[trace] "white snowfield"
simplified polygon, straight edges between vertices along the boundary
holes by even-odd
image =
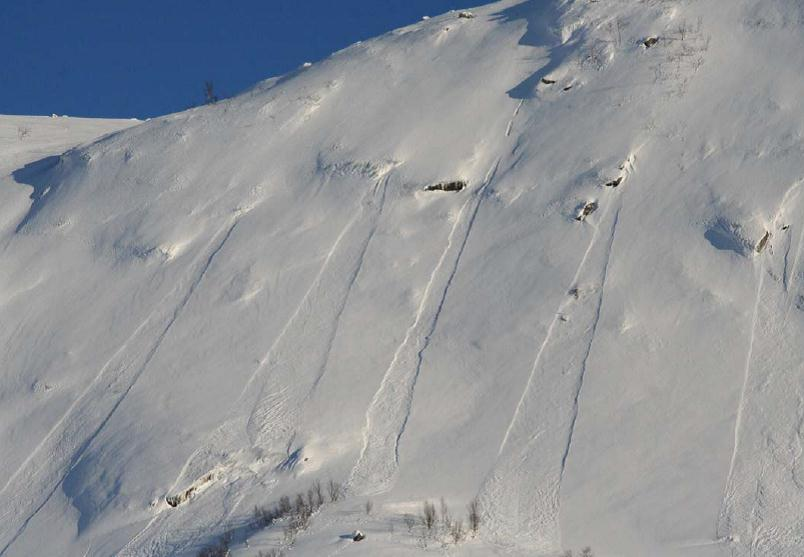
[[[137,122],[0,117],[0,556],[192,556],[227,539],[233,556],[253,556],[276,549],[297,556],[556,556],[590,546],[596,557],[804,556],[804,6],[799,0],[507,0],[465,12],[450,12],[350,47],[288,76],[266,81],[234,99],[127,127]],[[344,498],[324,504],[294,538],[283,536],[287,519],[257,529],[251,512],[331,479],[344,485]],[[477,534],[455,544],[444,531],[428,539],[418,521],[409,530],[404,517],[443,497],[456,518],[476,498],[482,520]]]

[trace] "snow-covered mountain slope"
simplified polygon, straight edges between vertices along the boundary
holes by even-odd
[[[346,498],[321,508],[293,542],[293,555],[552,555],[590,545],[598,556],[792,556],[804,553],[803,427],[804,241],[804,111],[804,9],[797,0],[507,0],[473,10],[474,17],[445,14],[351,47],[228,101],[147,122],[55,158],[13,166],[0,184],[0,447],[0,555],[193,555],[231,530],[235,555],[254,555],[283,542],[278,527],[255,530],[251,510],[330,478],[345,485]],[[460,544],[423,543],[417,524],[409,534],[402,517],[442,497],[457,515],[477,497],[482,520],[478,536]],[[368,536],[357,544],[345,536],[358,527]],[[462,191],[426,191],[449,181]]]
[[[4,175],[29,163],[43,158],[61,153],[80,144],[95,140],[102,136],[138,124],[139,120],[124,120],[73,118],[53,115],[52,117],[32,116],[8,116],[0,115],[0,171]]]

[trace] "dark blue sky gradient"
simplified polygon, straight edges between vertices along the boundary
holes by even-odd
[[[0,0],[0,114],[61,114],[98,117],[148,117],[178,111],[203,101],[203,81],[213,80],[217,94],[228,97],[265,78],[285,73],[306,61],[316,61],[345,46],[418,20],[424,15],[437,15],[457,6],[453,0],[25,0]]]

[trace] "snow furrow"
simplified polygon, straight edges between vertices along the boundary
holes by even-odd
[[[27,515],[0,553],[4,554],[19,537],[33,518],[44,506],[69,474],[82,460],[85,453],[115,413],[144,372],[210,267],[216,255],[220,252],[237,225],[236,220],[223,229],[222,238],[214,246],[170,316],[135,372],[127,375],[126,370],[133,368],[133,362],[123,366],[122,371],[108,382],[104,381],[107,371],[114,366],[109,365],[125,352],[130,341],[136,337],[153,315],[137,328],[134,333],[105,365],[83,394],[67,411],[15,474],[12,480],[25,473],[25,480],[17,481],[27,484],[36,478],[39,486],[51,486],[37,504],[29,499],[25,500],[21,495],[12,495],[11,499],[18,510],[15,514],[19,515],[23,508],[32,504],[37,505]],[[91,429],[91,433],[82,440],[77,440],[81,432],[89,429],[89,424],[100,415],[104,418]],[[36,467],[35,461],[46,445],[48,449],[44,456],[47,460]],[[104,403],[111,403],[110,408],[101,414],[99,410]],[[112,393],[114,397],[104,397],[104,393]],[[4,490],[12,484],[11,479]],[[213,242],[222,235],[218,234]]]
[[[726,491],[716,534],[719,539],[725,537],[724,532],[731,530],[727,513],[728,502],[731,498],[734,488],[734,478],[735,466],[740,447],[740,436],[743,420],[743,413],[746,402],[747,391],[749,386],[752,357],[753,353],[763,285],[765,278],[766,272],[761,263],[757,266],[759,277],[758,275],[755,299],[751,321],[750,332],[743,376],[742,386],[739,395],[733,431],[732,453],[729,462],[728,472],[726,478]]]
[[[363,265],[365,256],[376,233],[383,210],[390,177],[386,175],[365,195],[356,214],[345,226],[330,249],[321,268],[299,304],[273,343],[233,407],[237,411],[264,371],[268,373],[248,419],[242,424],[256,453],[269,464],[267,470],[272,471],[279,461],[287,457],[302,405],[323,377],[340,320]],[[240,421],[233,415],[200,447],[189,457],[171,488],[171,492],[202,471],[221,455],[236,450],[235,441],[240,439],[238,431]],[[171,523],[180,520],[171,509],[162,508],[125,546],[125,555],[148,555],[147,547],[157,547],[164,551],[166,541],[150,539],[149,534],[175,530]],[[253,475],[251,471],[241,470],[219,480],[219,489],[239,481],[259,481],[263,492],[271,480],[243,477],[237,474]],[[287,343],[285,339],[309,338],[310,344],[303,349]],[[206,520],[216,523],[222,520],[210,511],[204,514]],[[239,501],[228,512],[229,516],[237,510]],[[214,529],[214,523],[208,523],[204,530]],[[209,508],[209,502],[205,501],[202,506]]]
[[[586,370],[602,308],[603,296],[622,200],[618,197],[609,200],[583,254],[567,291],[572,290],[578,294],[561,301],[539,347],[519,401],[502,440],[497,460],[482,487],[479,495],[486,523],[486,536],[498,544],[526,547],[534,551],[554,552],[560,549],[559,501],[561,484],[572,443]],[[553,389],[540,388],[549,384]],[[606,243],[600,245],[601,235]]]
[[[611,260],[611,255],[615,239],[618,220],[621,208],[618,208],[614,218],[611,234],[606,251],[606,258],[600,285],[600,296],[597,301],[595,314],[590,333],[590,341],[586,347],[586,351],[583,358],[579,375],[573,398],[572,407],[572,415],[569,427],[566,446],[561,459],[561,469],[559,477],[559,489],[560,489],[566,466],[567,459],[570,453],[572,446],[573,437],[579,411],[579,404],[587,369],[589,358],[594,342],[597,329],[599,322],[604,299],[604,291],[609,268]]]
[[[517,105],[510,120],[509,121],[506,128],[506,134],[505,132],[506,138],[510,136],[513,129],[514,123],[524,103],[524,99],[521,99]]]
[[[801,274],[798,254],[791,269],[787,267],[787,250],[776,253],[769,249],[757,263],[757,290],[751,323],[751,332],[744,375],[735,418],[732,451],[716,528],[716,538],[730,545],[734,556],[794,556],[800,554],[800,533],[804,527],[802,515],[789,510],[804,505],[804,496],[797,473],[801,454],[802,395],[804,390],[800,375],[801,361],[798,351],[798,340],[804,332],[801,319],[788,319],[799,295],[794,287],[796,278]],[[774,229],[781,230],[781,216],[799,223],[802,207],[798,199],[794,207],[786,207],[793,186],[786,196],[774,224]],[[790,283],[783,280],[790,273]],[[800,251],[800,240],[795,250]]]
[[[428,281],[413,322],[407,331],[402,343],[398,346],[367,411],[363,435],[364,441],[362,451],[350,475],[348,488],[363,493],[381,493],[391,488],[397,472],[399,461],[399,443],[408,422],[416,383],[421,369],[423,354],[428,346],[435,329],[450,287],[457,271],[474,223],[489,184],[493,181],[500,163],[499,158],[486,175],[483,183],[464,204],[451,230],[445,247]]]
[[[357,214],[348,224],[328,256],[321,271],[298,310],[273,345],[262,366],[268,374],[247,426],[253,446],[265,454],[271,454],[279,448],[286,451],[300,416],[302,403],[308,399],[323,377],[340,320],[363,264],[367,250],[376,232],[385,201],[388,177],[385,177],[366,195]],[[299,339],[306,339],[306,347],[297,346]]]

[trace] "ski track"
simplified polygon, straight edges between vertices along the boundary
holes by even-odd
[[[429,279],[414,319],[388,367],[367,411],[363,435],[364,439],[363,448],[346,484],[350,488],[357,488],[368,493],[379,493],[389,489],[398,468],[399,456],[399,444],[409,419],[415,387],[421,368],[424,353],[428,346],[436,327],[450,287],[457,272],[462,256],[487,189],[494,179],[502,159],[498,158],[487,173],[483,183],[464,204],[450,232],[447,243]]]
[[[159,335],[142,363],[98,426],[73,452],[69,463],[60,472],[58,464],[49,474],[56,476],[53,486],[43,499],[25,519],[6,545],[0,551],[0,556],[4,555],[22,534],[30,522],[47,503],[62,483],[77,465],[82,461],[86,451],[111,419],[151,362],[173,325],[179,317],[210,267],[216,255],[220,252],[235,229],[239,221],[235,220],[228,228],[224,227],[225,233],[222,240],[216,245],[202,266],[183,297],[173,311],[172,315]],[[124,352],[127,345],[151,319],[152,313],[136,330],[104,366],[89,386],[67,411],[35,449],[5,486],[3,492],[35,456],[68,418],[72,418],[72,414],[79,405],[101,381],[110,363],[120,354]],[[63,435],[57,443],[68,443],[70,435]],[[42,471],[42,467],[31,472],[30,481]],[[71,449],[58,447],[66,459]],[[49,457],[53,457],[53,451],[49,451]],[[121,380],[118,376],[113,382]],[[76,419],[69,419],[75,423]]]
[[[277,377],[273,378],[278,386],[273,390],[264,385],[262,397],[258,401],[247,426],[262,431],[288,432],[290,426],[294,425],[293,417],[300,412],[300,405],[310,398],[319,383],[323,378],[340,321],[363,265],[366,254],[378,228],[380,218],[384,209],[388,183],[390,178],[387,176],[377,181],[371,193],[380,200],[372,203],[372,211],[368,218],[364,215],[369,196],[365,197],[356,216],[348,222],[337,238],[312,284],[262,360],[260,365],[250,378],[237,401],[243,399],[261,372],[277,353],[282,353],[282,342],[285,337],[297,339],[297,335],[287,335],[301,319],[303,329],[305,320],[303,314],[313,312],[314,304],[310,301],[316,291],[320,289],[328,270],[338,258],[339,247],[361,221],[365,220],[369,231],[362,242],[358,243],[359,252],[347,277],[345,291],[334,309],[334,318],[322,320],[332,324],[325,338],[321,361],[311,385],[302,401],[291,401],[290,386],[297,379],[285,377],[283,386]],[[123,550],[126,554],[137,555],[136,545],[153,526],[166,520],[165,512],[159,512],[129,542]],[[172,487],[171,492],[176,490],[201,449],[192,454],[183,467]],[[242,495],[229,512],[229,516],[235,512],[246,495]],[[259,438],[253,441],[255,445],[270,444],[270,440]],[[293,347],[288,347],[288,353],[294,352]],[[317,311],[316,315],[320,317],[322,312]],[[314,351],[305,351],[308,356]],[[281,421],[285,426],[276,426]],[[152,541],[151,546],[158,542]]]
[[[617,192],[617,197],[608,201],[567,290],[580,285],[591,256],[595,252],[601,260],[599,270],[593,271],[594,299],[562,299],[538,349],[521,396],[501,442],[497,460],[480,490],[479,497],[483,504],[488,530],[497,541],[504,540],[506,545],[524,545],[536,551],[555,551],[560,543],[559,503],[560,489],[572,444],[586,371],[601,314],[605,287],[622,204],[622,196]],[[552,370],[544,373],[575,373],[575,381],[557,393],[544,393],[537,389],[537,377],[546,367]],[[537,459],[540,454],[562,454],[555,466],[542,464],[542,472],[527,468],[528,463]],[[554,337],[559,323],[564,323],[565,313],[578,313],[577,319],[570,319],[557,342]],[[604,226],[608,234],[605,248],[601,251],[595,249]],[[569,415],[562,416],[561,411],[568,407]]]

